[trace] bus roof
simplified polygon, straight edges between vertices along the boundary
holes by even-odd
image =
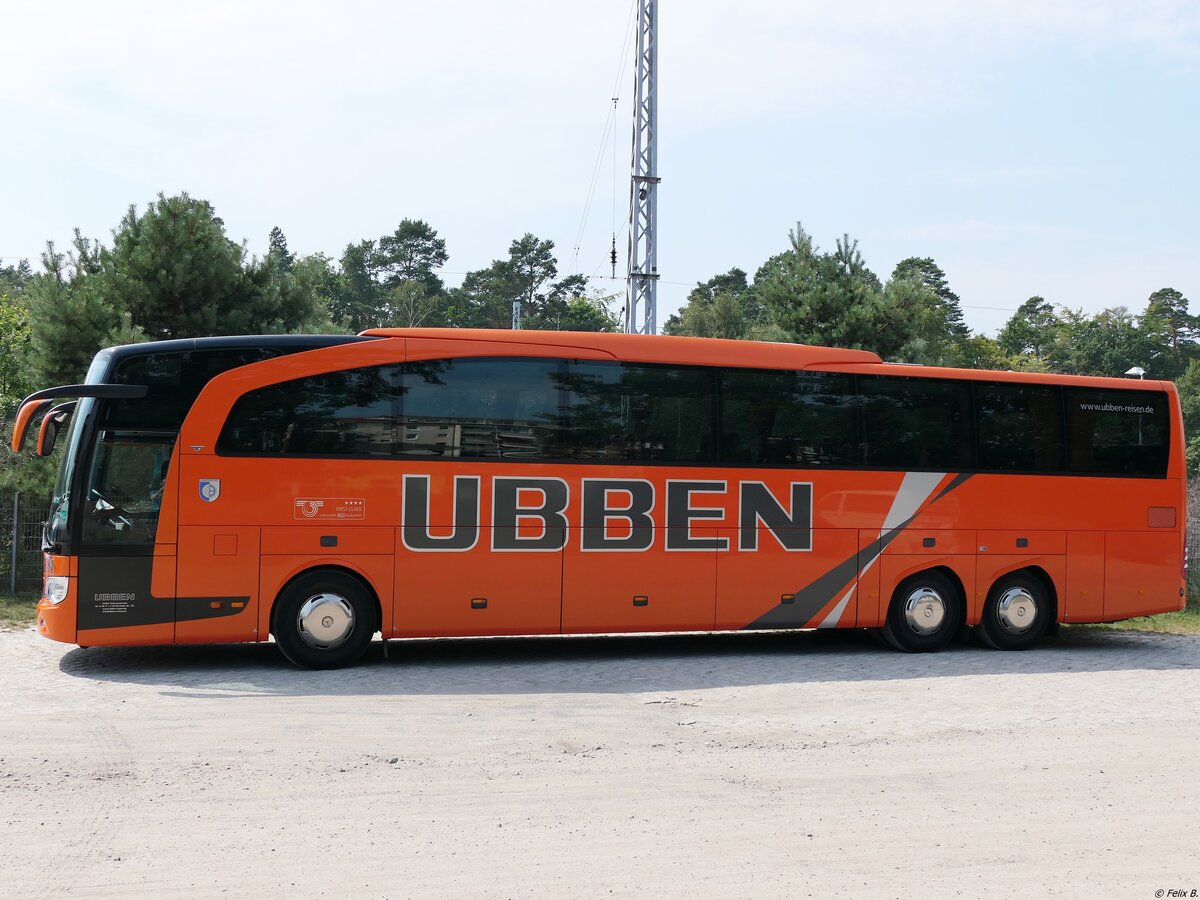
[[[191,351],[266,347],[270,348],[293,349],[301,348],[314,349],[367,340],[371,338],[358,335],[309,335],[289,334],[285,335],[246,335],[186,338],[121,345],[106,348],[100,352],[110,355],[111,360],[120,361],[131,356],[138,356],[156,353],[167,353]]]
[[[791,368],[799,370],[823,370],[908,377],[924,377],[1084,386],[1119,389],[1164,390],[1168,383],[1154,380],[979,369],[969,369],[884,362],[877,354],[867,351],[799,344],[675,336],[657,336],[594,332],[516,331],[500,329],[414,328],[377,328],[362,332],[361,336],[541,345],[594,350],[609,353],[616,358],[629,361],[764,368]]]

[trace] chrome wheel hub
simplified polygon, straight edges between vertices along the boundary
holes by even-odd
[[[938,592],[925,586],[912,591],[905,602],[904,613],[907,625],[915,634],[926,635],[934,633],[942,626],[947,614],[946,602]]]
[[[1010,634],[1017,635],[1025,633],[1033,626],[1037,616],[1037,604],[1033,596],[1025,588],[1015,587],[1005,591],[998,600],[996,610],[997,617],[1002,627]]]
[[[311,597],[301,606],[297,618],[298,633],[307,644],[316,649],[330,649],[344,642],[352,632],[355,618],[353,609],[346,598],[334,593],[321,593]]]

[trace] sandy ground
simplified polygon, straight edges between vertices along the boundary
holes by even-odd
[[[387,661],[376,644],[356,669],[319,673],[295,671],[270,646],[84,650],[46,642],[30,632],[0,633],[0,895],[7,897],[317,896],[458,897],[684,896],[688,897],[1155,896],[1155,890],[1200,889],[1200,637],[1075,631],[1030,653],[998,653],[971,646],[924,657],[887,652],[859,634],[779,634],[700,637],[462,641],[393,644]]]

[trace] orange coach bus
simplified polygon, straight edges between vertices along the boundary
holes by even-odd
[[[90,646],[275,640],[288,659],[303,667],[337,667],[356,661],[373,638],[852,627],[875,629],[902,651],[939,651],[971,626],[984,642],[999,649],[1026,649],[1060,622],[1099,622],[1184,607],[1185,446],[1178,397],[1171,383],[886,365],[873,353],[809,346],[608,334],[381,328],[353,337],[236,337],[152,343],[101,350],[82,384],[39,391],[22,403],[12,435],[17,450],[36,419],[38,452],[47,453],[70,417],[45,540],[45,588],[36,626],[47,638]]]

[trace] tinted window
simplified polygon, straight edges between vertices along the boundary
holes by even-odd
[[[400,394],[400,366],[383,366],[325,374],[268,386],[248,393],[236,402],[218,442],[218,451],[333,456],[387,456],[392,454],[397,440],[396,409]]]
[[[736,465],[858,466],[862,463],[857,420],[858,400],[851,375],[778,371],[726,370],[721,373],[720,462]]]
[[[979,467],[985,470],[1047,472],[1063,470],[1065,443],[1063,437],[1062,395],[1060,388],[1009,383],[1005,384],[978,384],[976,388],[979,446]]]
[[[871,467],[915,469],[958,470],[972,468],[974,464],[970,383],[913,378],[899,378],[863,376],[858,379],[864,407],[866,462]]]
[[[102,424],[111,427],[134,427],[178,429],[203,387],[215,376],[227,370],[278,356],[279,350],[265,348],[234,348],[226,349],[151,354],[133,357],[122,362],[112,378],[112,383],[147,385],[149,389],[144,399],[104,402]]]
[[[545,459],[565,456],[567,398],[562,386],[562,360],[526,359],[470,358],[411,363],[404,367],[403,393],[397,437],[399,453],[406,456],[438,456],[519,459]]]
[[[136,545],[153,544],[156,534],[159,509],[175,438],[173,433],[162,432],[100,431],[92,460],[84,502],[83,531],[82,536],[85,543]]]
[[[560,360],[474,358],[443,360],[342,371],[269,386],[249,393],[235,403],[217,446],[221,452],[332,456],[398,456],[537,459],[561,457],[566,405],[560,382]]]
[[[1166,394],[1157,392],[1106,390],[1070,389],[1065,392],[1067,416],[1069,467],[1071,471],[1088,474],[1165,475],[1169,450],[1169,425]]]
[[[575,459],[672,463],[708,462],[714,460],[715,379],[714,369],[631,363],[569,362],[565,374],[565,383],[572,393],[570,446]]]

